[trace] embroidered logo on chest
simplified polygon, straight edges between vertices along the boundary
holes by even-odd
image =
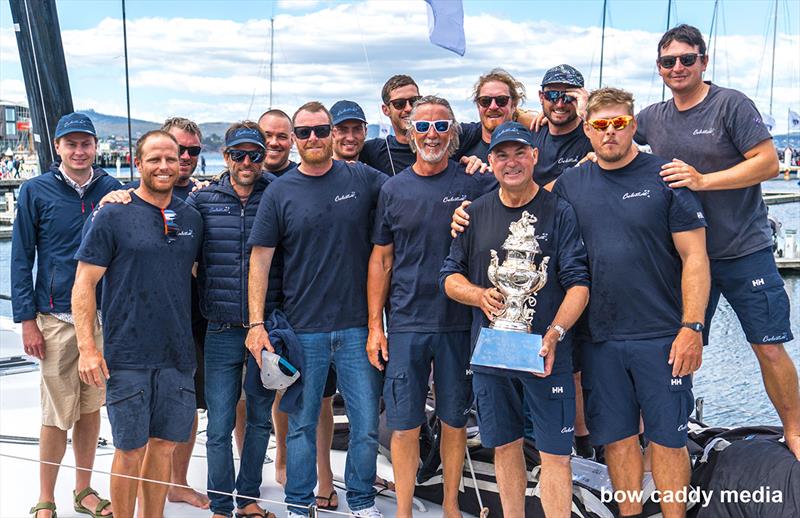
[[[342,194],[335,196],[334,201],[338,203],[339,202],[351,199],[355,199],[357,198],[357,194],[354,190],[349,193]]]
[[[650,189],[645,189],[640,191],[630,192],[625,193],[622,197],[622,200],[625,200],[635,198],[650,198]]]

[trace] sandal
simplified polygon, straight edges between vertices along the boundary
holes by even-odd
[[[55,502],[39,502],[30,509],[29,513],[35,517],[39,510],[47,510],[52,511],[52,518],[57,518],[56,507]]]
[[[315,496],[316,501],[322,501],[327,502],[322,505],[317,504],[317,508],[321,510],[337,510],[339,505],[338,500],[338,495],[334,488],[328,497],[326,497],[319,495]],[[337,498],[337,503],[335,504],[332,503],[333,498]]]
[[[74,500],[74,510],[79,513],[86,514],[95,518],[113,518],[113,513],[109,514],[102,514],[103,511],[112,504],[109,500],[100,498],[99,493],[90,487],[87,487],[77,494],[74,490],[73,492]],[[94,512],[82,504],[82,500],[90,495],[95,495],[99,500]]]

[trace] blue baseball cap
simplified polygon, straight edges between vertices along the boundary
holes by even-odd
[[[71,133],[85,133],[96,137],[96,130],[90,118],[84,114],[76,112],[64,115],[60,118],[57,124],[54,138],[57,139]]]
[[[364,113],[360,105],[352,101],[346,100],[340,100],[331,107],[330,111],[332,118],[332,123],[334,126],[348,120],[356,120],[366,123],[367,121]]]
[[[584,79],[581,73],[573,67],[567,64],[561,64],[546,71],[541,84],[542,87],[552,84],[564,84],[575,87],[582,88],[584,87]]]
[[[264,137],[262,133],[254,128],[240,127],[235,130],[226,136],[225,145],[227,147],[231,147],[245,143],[251,143],[263,149],[266,149]]]
[[[503,123],[495,129],[492,133],[489,151],[491,152],[493,148],[502,143],[507,142],[518,142],[534,148],[534,139],[530,130],[520,123],[512,121],[508,121]]]

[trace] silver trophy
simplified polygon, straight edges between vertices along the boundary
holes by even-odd
[[[544,372],[543,359],[538,354],[541,344],[541,336],[531,334],[531,326],[536,304],[536,295],[545,285],[548,278],[547,269],[550,257],[544,257],[537,268],[535,256],[541,253],[534,226],[538,219],[525,210],[520,219],[509,224],[509,234],[501,247],[507,254],[501,265],[497,251],[491,250],[491,260],[488,270],[488,278],[504,298],[505,306],[502,312],[491,322],[490,327],[481,329],[472,359],[472,365],[536,372]]]

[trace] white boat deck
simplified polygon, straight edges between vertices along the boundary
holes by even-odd
[[[38,500],[38,441],[40,422],[39,389],[39,376],[38,369],[14,374],[0,375],[0,466],[0,518],[15,518],[29,516],[28,511]],[[109,498],[109,474],[114,451],[111,445],[111,430],[104,407],[101,411],[101,424],[100,437],[108,440],[109,445],[98,447],[92,485],[104,497]],[[201,413],[198,437],[188,473],[188,483],[203,493],[206,487],[205,415]],[[56,487],[56,502],[59,518],[86,516],[75,512],[72,506],[72,495],[75,471],[62,467]],[[286,515],[285,508],[282,504],[284,495],[282,487],[274,481],[274,463],[264,464],[261,497],[278,503],[261,503],[280,518]],[[22,355],[21,335],[18,327],[5,318],[0,318],[0,358]],[[210,511],[197,509],[187,504],[176,504],[167,502],[165,517],[209,517]],[[379,496],[375,502],[387,518],[395,516],[395,502],[390,496]],[[336,479],[342,480],[346,452],[332,451],[332,464]],[[389,461],[379,455],[378,474],[385,479],[393,479]],[[424,501],[425,511],[420,516],[435,518],[442,516],[441,506]],[[348,512],[344,489],[337,488],[340,504],[337,513]],[[68,446],[62,465],[74,466],[73,450]],[[267,454],[274,458],[274,436]],[[320,511],[320,516],[334,517],[339,515]],[[10,442],[9,437],[20,438],[15,442]],[[421,511],[417,508],[415,514]]]

